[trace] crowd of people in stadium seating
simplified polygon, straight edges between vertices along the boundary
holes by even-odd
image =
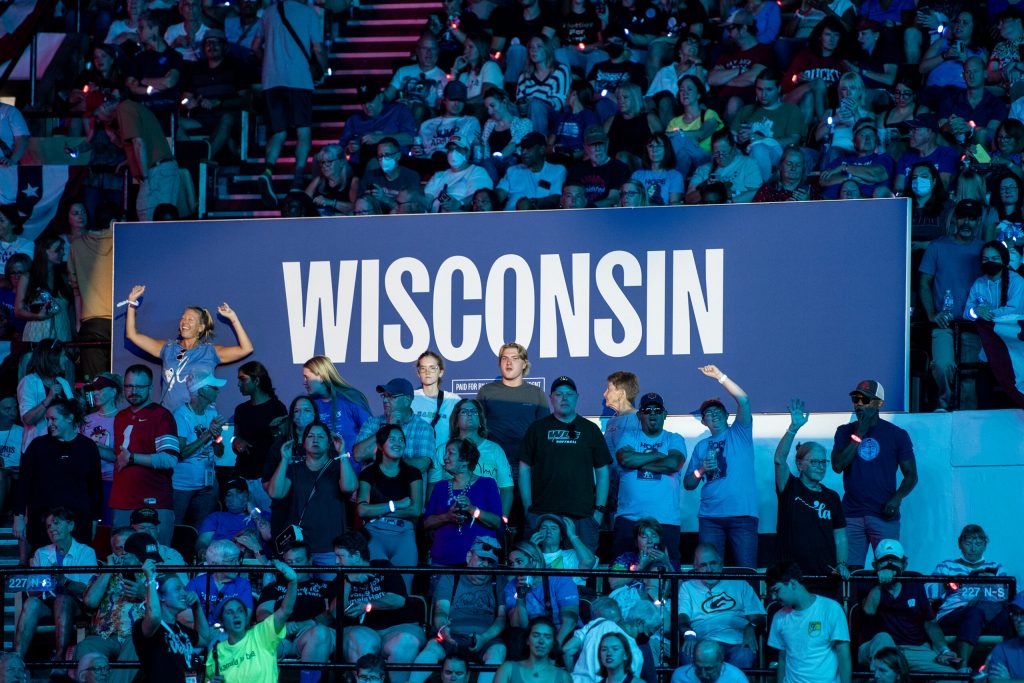
[[[46,657],[77,662],[77,680],[132,680],[134,667],[110,669],[109,661],[137,663],[148,680],[180,680],[205,673],[213,681],[276,680],[278,661],[298,660],[300,681],[320,681],[327,661],[384,671],[392,681],[421,683],[453,667],[490,666],[478,672],[484,680],[657,680],[658,670],[680,663],[672,679],[745,681],[745,671],[775,663],[780,681],[849,681],[853,670],[872,670],[878,680],[906,680],[907,672],[973,675],[987,661],[993,680],[1019,678],[1024,634],[1024,597],[998,560],[988,558],[985,530],[969,523],[956,539],[959,552],[935,568],[913,567],[901,543],[901,510],[918,482],[915,450],[907,432],[879,416],[886,394],[881,382],[865,379],[849,391],[856,420],[837,429],[832,445],[794,441],[810,414],[796,398],[773,458],[779,518],[772,542],[759,535],[751,399],[736,381],[714,365],[697,368],[713,388],[698,411],[709,434],[692,446],[664,426],[670,407],[628,370],[611,373],[603,397],[615,414],[601,427],[576,412],[580,389],[569,376],[555,378],[547,395],[528,381],[529,351],[516,342],[502,345],[497,361],[501,377],[466,398],[443,390],[445,360],[433,350],[422,353],[408,377],[381,378],[376,401],[344,380],[327,357],[314,356],[302,366],[304,392],[284,405],[263,363],[247,359],[235,372],[243,403],[218,409],[218,365],[245,359],[255,348],[227,303],[220,312],[234,322],[238,346],[212,344],[208,311],[186,308],[174,338],[156,339],[141,332],[135,318],[145,287],[130,293],[128,339],[164,364],[158,376],[144,364],[97,376],[74,392],[59,375],[62,350],[48,339],[34,348],[16,397],[0,401],[4,423],[4,493],[25,563],[54,570],[25,588],[9,667]],[[682,535],[681,497],[700,496],[696,545]],[[823,483],[830,464],[845,486],[842,497]],[[55,644],[37,637],[40,622],[53,618]],[[636,572],[698,573],[697,577],[636,577]],[[744,568],[747,576],[724,576],[726,565]],[[605,579],[586,576],[596,567],[613,570]],[[575,575],[539,575],[543,569],[575,570]],[[921,571],[946,577],[940,584],[923,581]],[[488,570],[503,565],[516,573],[499,577]],[[229,448],[235,465],[217,466]],[[195,561],[205,573],[179,573]],[[74,628],[83,618],[89,623],[84,638]],[[993,650],[983,636],[1006,639]]]
[[[705,3],[692,0],[445,2],[387,84],[362,83],[338,143],[312,150],[313,98],[339,16],[292,1],[277,5],[129,0],[121,9],[89,3],[82,17],[89,65],[65,83],[68,129],[87,138],[67,153],[91,152],[88,177],[49,230],[33,243],[19,236],[24,218],[13,205],[0,207],[1,339],[33,342],[0,365],[1,496],[12,512],[24,562],[77,568],[22,601],[15,654],[0,656],[0,680],[14,679],[42,619],[53,617],[57,659],[76,659],[78,680],[126,679],[107,660],[139,661],[155,680],[181,680],[190,667],[218,681],[271,680],[279,656],[300,660],[302,681],[319,680],[318,664],[336,658],[357,664],[357,682],[424,680],[438,669],[445,683],[460,683],[475,664],[501,665],[479,675],[509,681],[653,679],[653,668],[681,660],[673,681],[736,681],[769,650],[783,681],[849,681],[851,669],[872,669],[879,681],[906,681],[908,671],[976,672],[983,633],[1008,637],[987,658],[992,679],[1024,678],[1024,599],[985,579],[1004,574],[1000,563],[985,558],[986,532],[969,524],[956,540],[960,554],[932,572],[957,577],[942,585],[916,581],[900,539],[899,509],[916,482],[913,447],[903,431],[878,417],[885,388],[869,379],[851,391],[858,417],[827,446],[793,443],[808,414],[797,400],[774,460],[780,510],[776,552],[759,562],[748,396],[713,365],[700,369],[730,397],[705,401],[700,414],[712,435],[691,448],[662,427],[669,406],[628,372],[612,373],[604,399],[617,413],[603,431],[575,414],[576,384],[560,376],[547,396],[526,382],[528,350],[514,343],[500,349],[500,379],[471,399],[440,392],[445,359],[426,351],[415,367],[419,388],[406,378],[380,379],[380,409],[323,357],[304,365],[305,395],[279,400],[263,364],[251,359],[236,368],[243,402],[230,413],[217,405],[217,365],[249,358],[255,347],[229,305],[219,311],[234,327],[237,346],[212,345],[213,317],[203,309],[187,308],[173,338],[152,338],[135,327],[139,289],[127,297],[129,340],[164,365],[159,377],[140,364],[110,374],[111,220],[186,218],[191,205],[167,137],[208,137],[211,156],[229,165],[238,155],[238,125],[260,89],[268,139],[258,185],[263,201],[287,215],[331,216],[897,197],[910,197],[916,316],[929,322],[936,409],[956,409],[954,334],[964,361],[978,358],[979,344],[962,322],[1024,313],[1022,185],[1024,13],[1003,0],[980,6],[901,0]],[[631,578],[636,569],[673,571],[691,562],[698,572],[773,564],[760,596],[743,581],[702,578],[683,581],[672,606],[663,580]],[[29,130],[17,108],[0,103],[0,174],[22,160]],[[680,557],[679,496],[701,489],[699,546]],[[529,569],[604,567],[623,572],[607,581],[534,576]],[[290,193],[277,193],[283,143],[296,134]],[[388,566],[465,567],[424,582]],[[63,342],[84,341],[78,370],[88,381],[76,393],[73,364]],[[160,572],[194,559],[210,568],[200,577]],[[821,483],[830,462],[844,478],[844,499]],[[237,458],[229,477],[217,472],[216,462],[229,447]],[[844,613],[836,586],[853,573],[853,593]],[[977,391],[964,390],[963,407],[986,403],[980,377]],[[136,201],[124,205],[122,167],[127,165]],[[82,614],[90,618],[89,636],[78,641],[73,624]],[[486,568],[506,564],[522,574],[494,578]],[[239,569],[275,561],[276,575]],[[89,571],[101,560],[124,573]],[[867,580],[855,581],[872,548]],[[673,608],[682,631],[669,632]]]

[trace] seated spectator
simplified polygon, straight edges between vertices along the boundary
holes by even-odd
[[[544,615],[531,618],[526,629],[526,656],[519,660],[508,660],[499,667],[494,679],[494,683],[512,683],[523,680],[536,681],[543,683],[569,683],[573,680],[568,672],[558,666],[560,651],[559,643],[564,640],[556,635],[556,625],[549,616]]]
[[[859,49],[855,50],[849,71],[861,77],[865,91],[865,101],[869,108],[888,105],[889,101],[888,92],[896,81],[899,65],[902,61],[902,57],[888,41],[880,40],[883,32],[883,26],[877,22],[861,20],[856,27],[856,36]]]
[[[976,26],[976,18],[978,14],[975,10],[966,7],[961,9],[949,28],[932,41],[924,55],[919,67],[921,74],[926,76],[925,86],[937,101],[944,94],[950,93],[952,88],[962,90],[967,87],[964,77],[963,68],[966,58],[977,57],[987,63],[987,51],[983,43],[985,33],[981,26]]]
[[[653,132],[660,132],[664,127],[656,115],[645,111],[641,88],[634,83],[623,83],[616,89],[616,99],[619,111],[604,124],[609,139],[608,152],[612,157],[627,164],[631,171],[639,167],[644,154],[644,144]]]
[[[135,532],[128,526],[112,530],[110,537],[112,552],[105,560],[108,566],[124,566],[135,570],[121,573],[97,573],[88,585],[81,601],[87,610],[94,612],[86,637],[79,641],[75,649],[75,656],[80,660],[95,654],[118,661],[137,661],[137,656],[131,634],[132,624],[142,616],[144,607],[143,602],[147,589],[141,569],[141,563],[147,559],[160,563],[156,539],[149,535]],[[129,669],[118,669],[111,672],[110,683],[130,683],[137,672]]]
[[[176,575],[157,575],[155,561],[147,558],[142,565],[146,583],[146,593],[143,616],[132,625],[132,638],[140,662],[141,674],[146,680],[185,680],[187,674],[196,675],[194,657],[211,642],[212,633],[202,609],[202,605],[196,595],[185,591],[183,582]],[[177,616],[190,609],[195,630],[187,628],[177,622]]]
[[[782,101],[780,94],[780,74],[773,69],[764,69],[755,82],[756,103],[744,106],[731,122],[737,144],[750,157],[756,161],[762,177],[766,179],[771,177],[773,168],[777,167],[785,147],[802,143],[806,134],[806,128],[799,110],[796,106]]]
[[[152,508],[141,508],[130,513],[129,521],[132,531],[147,534],[159,541],[161,529],[163,525],[160,520],[158,511]],[[160,558],[159,563],[174,566],[182,566],[188,564],[177,550],[158,542],[157,549],[157,554]],[[183,585],[188,582],[185,573],[177,574],[182,580]]]
[[[765,574],[769,597],[779,602],[783,608],[772,619],[768,645],[779,651],[778,680],[783,683],[812,680],[833,683],[851,680],[851,664],[849,634],[846,616],[841,606],[833,600],[809,593],[802,583],[803,577],[798,565],[792,562],[784,562],[773,567]]]
[[[503,75],[501,67],[496,61],[490,58],[487,36],[481,33],[468,34],[464,42],[464,54],[455,58],[451,73],[452,80],[457,80],[466,86],[467,106],[473,114],[484,113],[483,105],[485,94],[491,89],[503,89]]]
[[[581,74],[588,74],[596,64],[606,59],[608,55],[600,48],[601,34],[606,22],[607,16],[601,17],[597,8],[584,0],[572,0],[564,7],[558,25],[555,40],[562,46],[555,49],[555,61]]]
[[[442,111],[440,116],[427,119],[420,125],[418,138],[422,141],[420,145],[414,145],[412,150],[413,158],[424,160],[423,168],[429,171],[428,175],[445,167],[445,151],[449,143],[457,142],[470,150],[480,137],[480,125],[476,117],[463,114],[468,96],[466,86],[460,81],[450,81],[444,88],[441,104]]]
[[[680,583],[678,610],[681,628],[684,632],[681,661],[692,662],[697,639],[713,640],[724,645],[726,661],[741,669],[753,666],[758,650],[758,630],[763,629],[766,623],[764,608],[748,582],[741,580],[696,579]],[[693,565],[696,572],[721,573],[723,569],[722,559],[712,544],[700,543],[695,550]]]
[[[930,112],[929,108],[920,102],[918,96],[919,80],[913,74],[904,74],[898,77],[892,89],[892,106],[878,114],[878,126],[881,147],[894,159],[900,158],[908,149],[908,139],[911,129],[909,122],[922,114]]]
[[[585,131],[592,126],[600,126],[602,120],[594,110],[594,89],[588,82],[574,78],[567,96],[565,108],[556,115],[552,134],[547,138],[554,154],[554,162],[570,166],[583,158],[584,136]]]
[[[217,484],[215,472],[215,460],[223,455],[222,428],[226,423],[226,418],[219,415],[214,403],[226,380],[204,371],[197,370],[190,375],[187,382],[189,401],[175,410],[174,415],[180,447],[180,461],[174,467],[173,483],[174,491],[175,524],[199,527],[210,513],[217,509]]]
[[[79,115],[85,114],[86,96],[88,92],[97,91],[107,94],[124,87],[124,79],[116,48],[109,44],[99,44],[93,47],[90,60],[78,78],[75,89],[71,90],[68,95],[69,111]],[[74,134],[84,134],[84,121],[78,118],[78,122],[73,124],[77,128],[71,131]]]
[[[106,683],[113,680],[113,671],[107,657],[100,653],[90,653],[78,659],[78,665],[75,670],[75,675],[74,679],[82,683]]]
[[[474,192],[469,210],[473,212],[478,212],[501,211],[501,205],[498,200],[498,196],[495,190],[488,188],[482,188]],[[523,199],[524,204],[531,200]]]
[[[1024,222],[1024,204],[1021,200],[1022,194],[1022,180],[1012,173],[1003,172],[990,179],[989,183],[995,191],[991,193],[991,205],[996,211],[998,221],[997,230],[1005,223],[1019,223]]]
[[[601,675],[601,661],[600,644],[606,635],[617,634],[625,639],[625,648],[629,650],[630,663],[625,668],[625,673],[646,681],[655,679],[654,664],[650,656],[645,657],[642,649],[635,639],[642,636],[649,637],[647,629],[657,633],[661,628],[661,616],[655,616],[652,623],[648,624],[646,618],[651,616],[645,609],[635,609],[630,614],[631,619],[624,619],[618,604],[610,597],[597,597],[591,605],[591,619],[573,634],[563,646],[563,651],[567,659],[576,659],[572,671],[573,679],[582,683],[598,683]],[[657,609],[649,603],[640,603],[653,610],[657,615]],[[648,656],[651,650],[647,647]]]
[[[354,165],[358,175],[362,175],[366,170],[372,169],[372,150],[387,137],[397,142],[404,154],[413,142],[416,131],[416,122],[410,109],[404,103],[386,101],[384,93],[377,87],[369,84],[364,84],[357,87],[356,98],[361,107],[360,111],[349,116],[345,123],[339,142],[344,149],[346,158]],[[367,145],[367,152],[362,152],[362,145]]]
[[[959,155],[955,149],[937,144],[938,120],[934,114],[925,112],[906,122],[910,130],[909,145],[911,149],[897,161],[894,188],[895,192],[903,192],[912,167],[919,162],[931,163],[936,169],[944,187],[948,185],[959,168]]]
[[[629,177],[629,169],[626,164],[609,156],[609,142],[605,130],[599,126],[590,126],[584,134],[585,160],[578,163],[571,168],[568,176],[569,180],[584,183],[588,206],[600,207],[615,206],[619,199],[619,188]]]
[[[131,62],[125,85],[132,98],[145,106],[152,112],[161,116],[161,122],[165,126],[170,113],[177,110],[181,97],[180,82],[183,70],[183,60],[180,53],[168,46],[161,34],[160,20],[153,14],[145,13],[138,19],[139,35],[143,50],[137,54]]]
[[[528,62],[528,42],[531,36],[538,35],[550,39],[555,36],[559,18],[554,7],[538,0],[520,0],[510,5],[500,7],[492,14],[488,23],[494,29],[490,45],[491,54],[504,54],[505,73],[504,77],[506,85],[516,84]]]
[[[848,199],[860,199],[865,198],[857,181],[850,179],[843,181],[839,188],[837,199],[843,200]]]
[[[862,626],[861,641],[858,651],[858,660],[861,665],[867,665],[877,652],[884,647],[897,647],[907,659],[911,671],[917,673],[950,673],[954,670],[951,665],[959,661],[954,652],[946,646],[944,636],[938,624],[922,583],[901,581],[900,577],[906,573],[907,559],[901,543],[892,539],[882,539],[875,548],[874,567],[877,573],[877,584],[858,584],[858,601],[867,618]]]
[[[910,683],[911,680],[909,666],[906,659],[900,650],[896,648],[883,648],[874,654],[871,663],[871,671],[874,675],[875,680],[879,683]]]
[[[643,192],[647,205],[668,205],[681,203],[684,181],[682,174],[676,170],[676,159],[669,137],[661,132],[650,135],[644,149],[644,156],[641,169],[635,170],[630,179],[640,182],[643,187]]]
[[[780,558],[791,558],[806,575],[829,576],[835,572],[844,579],[848,579],[846,521],[839,495],[821,483],[827,471],[828,455],[824,446],[814,442],[797,443],[794,461],[798,475],[793,475],[788,464],[788,455],[798,431],[807,423],[809,416],[802,401],[795,399],[789,403],[790,424],[776,448],[774,456],[776,494],[778,501],[776,556]]]
[[[261,4],[255,0],[240,0],[237,5],[238,12],[225,18],[224,23],[224,30],[228,43],[229,54],[248,64],[255,64],[259,61],[256,55],[256,47],[264,41],[263,26],[260,20]]]
[[[276,622],[279,609],[282,613],[288,606],[289,602],[294,601],[284,627],[284,636],[277,645],[277,657],[297,656],[302,663],[322,663],[328,661],[335,648],[335,630],[326,626],[330,619],[330,614],[327,608],[333,594],[331,583],[302,572],[294,572],[293,577],[282,571],[281,576],[263,589],[258,598],[254,621],[259,622],[269,618]],[[301,542],[294,542],[282,554],[284,564],[291,568],[311,565],[310,548]],[[315,669],[302,670],[302,681],[318,681],[319,676]]]
[[[963,667],[969,666],[970,659],[981,635],[1004,635],[1010,625],[1006,602],[1006,586],[990,584],[975,585],[958,580],[954,582],[926,585],[930,597],[942,599],[937,614],[938,623],[945,633],[956,636],[957,654]],[[1007,576],[1001,563],[985,559],[988,538],[980,525],[968,524],[961,531],[958,541],[961,557],[940,562],[932,573],[941,576],[955,576],[986,577]]]
[[[568,517],[551,514],[543,514],[538,519],[535,532],[529,540],[541,551],[546,567],[552,569],[592,569],[596,567],[598,559],[594,552],[583,543],[577,534],[574,520]],[[573,577],[578,586],[585,586],[587,577]]]
[[[678,97],[679,85],[685,76],[692,76],[703,85],[707,82],[708,72],[703,63],[701,37],[695,33],[681,34],[676,44],[677,60],[660,69],[651,81],[645,95],[651,101],[663,124],[667,125],[674,112],[673,104]]]
[[[388,102],[400,102],[410,109],[417,124],[428,118],[429,114],[436,110],[439,101],[443,95],[443,89],[447,81],[447,74],[437,64],[439,53],[439,44],[437,38],[428,31],[423,33],[417,42],[415,48],[416,63],[398,68],[384,92],[384,99]]]
[[[226,482],[223,497],[223,510],[217,510],[208,515],[198,529],[197,553],[201,555],[203,551],[212,541],[233,539],[237,534],[247,529],[254,529],[264,543],[269,543],[272,539],[270,520],[270,510],[262,511],[252,505],[247,481],[239,477],[235,477]]]
[[[351,166],[345,156],[344,148],[338,144],[331,144],[323,147],[314,157],[321,173],[315,175],[305,190],[305,194],[309,196],[321,216],[348,215],[352,214],[352,193],[355,182]]]
[[[631,58],[635,59],[644,58],[647,80],[653,80],[660,69],[669,61],[677,47],[674,34],[684,35],[690,33],[700,36],[704,34],[704,27],[709,24],[708,13],[702,2],[669,2],[665,0],[658,0],[648,3],[641,14],[640,25],[637,29],[638,38],[634,42],[644,49]]]
[[[396,197],[395,207],[390,213],[397,214],[424,214],[429,213],[430,202],[420,188],[416,187],[402,189]]]
[[[647,80],[643,66],[631,60],[630,55],[625,48],[625,36],[621,28],[609,27],[603,32],[604,40],[602,49],[607,56],[607,60],[596,62],[586,75],[586,80],[592,88],[592,92],[598,95],[596,106],[599,121],[604,121],[617,111],[617,103],[608,95],[614,92],[619,85],[629,82],[645,88]],[[567,98],[567,107],[571,106]],[[575,85],[570,85],[571,92]]]
[[[698,203],[700,199],[700,186],[707,182],[721,182],[727,186],[727,193],[724,199],[736,203],[745,203],[750,202],[763,181],[756,162],[738,151],[728,129],[722,129],[712,134],[712,158],[710,163],[700,166],[694,173],[690,181],[686,197],[686,203]]]
[[[183,135],[197,132],[209,137],[210,150],[209,157],[215,159],[226,145],[237,157],[240,151],[233,135],[241,119],[240,113],[248,105],[250,83],[243,75],[245,69],[242,63],[228,54],[226,38],[222,30],[216,29],[205,30],[201,43],[203,59],[197,61],[193,60],[185,70],[182,103],[188,115],[179,117],[179,128]]]
[[[1024,177],[1024,166],[1022,166],[1022,156],[1024,156],[1024,123],[1014,118],[1010,118],[999,123],[991,144],[991,165],[999,167],[997,173],[1008,171],[1019,177]],[[972,158],[976,157],[973,147],[968,147],[968,153]]]
[[[698,187],[698,203],[703,205],[712,204],[721,204],[732,203],[730,196],[730,189],[726,183],[714,181],[701,183]]]
[[[504,588],[504,603],[509,615],[509,627],[518,631],[510,631],[507,640],[509,644],[509,659],[517,659],[524,650],[522,641],[523,633],[536,617],[544,617],[552,621],[557,629],[557,643],[563,643],[576,628],[579,615],[579,593],[576,585],[571,578],[562,576],[536,576],[528,574],[521,574],[511,578]],[[538,547],[529,541],[520,541],[509,551],[508,558],[510,568],[527,571],[531,568],[543,568],[545,564],[543,555]]]
[[[587,206],[587,200],[586,189],[582,182],[574,181],[567,181],[563,186],[562,194],[559,200],[559,208],[563,209],[584,208]]]
[[[643,184],[638,180],[630,179],[625,181],[619,189],[620,193],[619,207],[634,207],[647,206],[648,204],[646,189]]]
[[[186,590],[195,593],[203,603],[204,609],[211,627],[223,622],[222,611],[228,600],[235,599],[240,600],[246,608],[249,615],[253,611],[253,589],[247,578],[239,575],[237,568],[240,563],[240,551],[238,546],[230,540],[217,540],[210,544],[205,550],[205,563],[210,569],[205,573],[197,575],[188,582]],[[224,567],[218,570],[213,567]]]
[[[843,59],[846,52],[847,29],[836,16],[828,16],[816,25],[809,38],[807,47],[798,54],[789,66],[782,83],[785,101],[799,106],[804,117],[805,123],[809,125],[823,117],[826,107],[828,89],[837,82],[847,69]]]
[[[502,168],[510,162],[501,163],[501,159],[514,156],[524,136],[532,130],[532,124],[528,118],[519,118],[513,104],[504,90],[492,89],[485,92],[484,102],[488,117],[484,125],[481,137],[485,158],[494,157],[499,159],[497,167]]]
[[[802,150],[797,147],[787,147],[783,153],[779,165],[778,173],[774,175],[759,188],[752,199],[754,203],[766,202],[803,201],[820,198],[818,191],[807,182],[806,158]]]
[[[380,203],[383,213],[391,212],[396,206],[399,194],[404,190],[420,190],[420,178],[417,172],[401,164],[404,158],[401,147],[393,137],[384,137],[377,143],[376,158],[380,167],[368,169],[359,180],[359,197],[368,196]]]
[[[448,169],[437,173],[429,180],[424,188],[424,193],[432,199],[431,206],[432,212],[456,212],[465,210],[471,202],[473,193],[479,188],[493,188],[493,179],[484,168],[471,163],[469,156],[470,145],[457,140],[446,144]]]
[[[946,232],[953,206],[945,190],[945,184],[935,167],[929,162],[916,162],[911,166],[909,188],[905,195],[911,199],[911,249],[917,251],[925,249],[930,242]],[[917,266],[918,262],[915,258],[912,265]]]
[[[725,112],[725,120],[730,120],[743,104],[747,104],[753,101],[755,80],[762,70],[772,65],[774,61],[771,47],[757,42],[757,28],[753,15],[747,11],[742,9],[734,12],[722,27],[724,40],[736,49],[724,53],[719,57],[707,78],[707,85],[717,89],[716,110]]]
[[[1024,63],[1019,52],[1019,45],[1024,39],[1024,15],[1017,7],[1011,6],[998,17],[998,35],[1002,40],[995,45],[990,56],[987,69],[989,83],[995,84],[1001,94],[1008,95],[1011,102],[1021,96],[1018,88],[1013,87],[1019,82],[1024,71]]]
[[[183,19],[182,23],[172,24],[164,33],[164,40],[169,46],[177,51],[185,62],[195,62],[200,60],[202,46],[210,29],[207,25],[202,6],[202,0],[178,0],[177,6],[178,12]]]
[[[466,555],[477,538],[484,536],[497,540],[497,533],[503,529],[501,500],[495,481],[491,478],[474,474],[481,454],[469,439],[453,437],[446,446],[443,465],[447,477],[446,485],[434,486],[425,509],[423,524],[425,530],[433,531],[430,554],[432,564],[455,566],[464,564]]]
[[[520,144],[520,164],[508,168],[503,178],[499,181],[497,189],[499,205],[511,209],[516,207],[519,200],[525,198],[531,200],[531,208],[555,208],[566,177],[566,170],[565,166],[549,163],[545,158],[546,142],[544,136],[536,132],[531,132],[524,136]]]
[[[356,489],[357,481],[350,458],[339,456],[340,437],[330,435],[327,426],[320,422],[312,422],[304,428],[302,441],[303,459],[285,457],[283,450],[281,460],[268,484],[268,492],[272,499],[281,500],[286,499],[289,503],[286,524],[300,527],[307,545],[308,558],[314,565],[327,566],[333,564],[332,539],[347,528],[346,501]]]
[[[615,558],[610,567],[613,570],[632,572],[651,562],[661,562],[669,559],[666,545],[663,541],[663,527],[654,517],[645,517],[636,521],[633,528],[634,549],[622,553]],[[608,582],[613,590],[633,582],[628,578],[616,578],[608,577]]]
[[[980,252],[982,275],[972,285],[964,310],[964,319],[973,320],[979,319],[990,321],[1001,315],[1020,315],[1024,309],[1024,279],[1011,269],[1009,250],[1002,241],[994,240],[984,244]]]
[[[839,106],[834,109],[828,109],[814,130],[816,140],[830,143],[830,147],[825,160],[830,163],[833,158],[845,156],[855,151],[854,134],[859,122],[869,118],[873,118],[873,114],[866,100],[863,80],[855,73],[849,72],[842,75],[838,84]]]
[[[21,613],[18,617],[14,646],[19,655],[24,658],[35,635],[40,618],[53,617],[55,625],[56,659],[62,659],[73,644],[74,617],[81,612],[80,601],[94,575],[90,573],[69,573],[59,572],[49,577],[54,589],[37,595],[30,595],[23,604]],[[69,509],[62,507],[53,507],[46,518],[46,531],[51,544],[37,548],[30,561],[31,567],[97,567],[96,553],[91,547],[78,542],[72,535],[76,522],[76,515]]]
[[[747,683],[747,677],[739,668],[730,663],[725,661],[725,650],[720,642],[708,639],[696,641],[693,651],[692,662],[684,665],[674,671],[670,683]]]
[[[853,180],[858,184],[861,196],[873,197],[879,189],[887,189],[891,183],[894,169],[894,162],[888,154],[879,150],[878,134],[873,118],[865,118],[857,123],[854,130],[854,150],[851,156],[837,157],[831,160],[819,176],[819,184],[823,189],[824,197],[830,199],[838,198],[840,185],[847,180]]]
[[[956,91],[955,95],[943,98],[938,110],[939,128],[958,144],[976,143],[987,147],[1000,124],[1007,118],[1008,108],[1001,98],[987,91],[985,83],[985,63],[983,57],[968,57],[963,63],[963,75],[966,88]]]
[[[394,424],[386,424],[377,431],[374,463],[367,466],[359,474],[358,503],[357,510],[369,534],[371,557],[376,560],[386,560],[397,566],[415,566],[418,558],[414,526],[423,511],[423,490],[421,471],[404,461],[406,439],[401,427]],[[411,583],[411,574],[406,579],[407,590]]]
[[[343,603],[331,606],[336,617],[345,621],[345,634],[344,653],[345,661],[353,662],[368,654],[383,656],[389,663],[407,664],[413,662],[425,642],[423,624],[416,623],[417,618],[408,600],[407,590],[400,574],[393,573],[377,574],[368,571],[364,573],[345,573],[342,580]],[[366,538],[358,532],[348,532],[335,539],[335,551],[338,563],[341,567],[364,567],[368,569],[392,566],[387,560],[370,560]],[[390,673],[391,681],[403,683],[408,680],[409,671]]]
[[[932,375],[938,389],[937,411],[945,412],[953,407],[953,384],[956,367],[954,355],[954,332],[951,328],[955,321],[963,319],[961,302],[966,300],[971,286],[981,272],[978,257],[982,244],[980,225],[982,206],[978,201],[968,199],[957,202],[953,217],[954,234],[941,236],[929,244],[920,264],[919,300],[929,321],[935,325],[931,332]],[[980,340],[975,332],[965,327],[959,330],[960,358],[961,362],[977,362],[980,350]],[[972,383],[962,391],[962,406],[972,406],[976,403]],[[948,295],[952,301],[945,301]]]
[[[433,619],[430,630],[438,635],[429,639],[415,660],[415,664],[434,665],[451,655],[486,664],[500,664],[505,660],[506,646],[500,637],[505,628],[506,610],[502,597],[507,577],[482,574],[440,574],[433,595]],[[469,569],[494,567],[497,563],[500,547],[495,537],[477,537],[465,555],[465,562]],[[414,672],[410,683],[425,683],[429,672]],[[479,676],[486,682],[493,678],[482,672]]]
[[[502,515],[507,517],[512,505],[514,484],[512,472],[505,453],[496,442],[485,439],[488,434],[486,415],[480,403],[475,399],[462,399],[455,406],[449,419],[449,431],[451,437],[470,441],[477,449],[480,456],[472,472],[478,476],[493,479],[497,485],[502,504]],[[432,492],[437,483],[452,479],[452,475],[444,468],[444,460],[447,454],[447,444],[435,452],[434,459],[430,469],[428,492]]]
[[[1004,641],[996,645],[986,662],[986,671],[990,679],[994,682],[1002,683],[1009,680],[1018,680],[1024,677],[1024,660],[1021,655],[1024,650],[1024,594],[1019,594],[1009,602],[1008,611],[1016,637]]]
[[[570,69],[566,66],[555,61],[554,50],[554,41],[542,35],[531,36],[527,45],[528,53],[528,63],[519,77],[516,89],[516,102],[522,106],[521,112],[526,114],[531,122],[533,130],[546,136],[553,128],[552,124],[556,113],[564,108],[572,77]]]
[[[708,162],[711,156],[711,135],[725,126],[715,110],[708,109],[705,103],[706,89],[703,83],[693,76],[684,76],[679,82],[678,99],[681,109],[681,113],[669,121],[666,129],[671,138],[677,168],[685,180],[696,167]]]
[[[206,676],[220,678],[223,683],[241,683],[259,680],[269,683],[276,683],[278,676],[278,650],[280,642],[286,637],[288,623],[296,604],[298,575],[291,567],[275,559],[274,564],[281,576],[287,583],[285,594],[271,616],[250,629],[248,625],[252,608],[239,597],[228,598],[223,604],[222,618],[226,639],[214,644],[206,660]],[[303,683],[314,677],[305,676]]]

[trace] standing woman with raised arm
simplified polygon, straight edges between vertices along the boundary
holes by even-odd
[[[128,297],[128,307],[126,317],[126,336],[131,342],[150,355],[161,359],[164,390],[161,404],[172,412],[190,399],[185,383],[190,375],[197,370],[205,370],[211,374],[217,365],[238,361],[253,352],[253,346],[237,315],[225,301],[216,310],[231,323],[239,343],[233,347],[213,344],[214,319],[207,309],[197,306],[186,307],[179,322],[178,335],[175,339],[156,339],[140,333],[136,327],[136,309],[146,289],[145,285],[135,285]]]
[[[774,456],[776,490],[778,502],[776,556],[781,559],[791,559],[797,563],[806,576],[827,576],[837,572],[843,579],[848,579],[846,522],[839,494],[821,483],[828,469],[828,453],[825,447],[815,442],[797,443],[795,459],[797,475],[792,476],[787,460],[797,432],[807,423],[809,416],[801,399],[793,399],[788,406],[792,421],[776,448]]]

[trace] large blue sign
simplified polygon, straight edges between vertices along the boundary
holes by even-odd
[[[400,375],[415,381],[414,362],[423,349],[435,349],[448,361],[443,388],[467,397],[498,375],[496,351],[511,339],[529,348],[531,380],[547,387],[558,374],[572,375],[581,390],[580,413],[600,415],[607,374],[628,369],[640,377],[642,390],[662,393],[671,413],[686,413],[723,389],[697,371],[698,366],[715,363],[749,393],[755,412],[782,412],[791,397],[801,397],[813,411],[850,411],[848,393],[861,378],[876,378],[885,385],[888,409],[905,410],[908,285],[908,203],[904,200],[467,214],[136,224],[118,225],[115,234],[115,300],[124,299],[134,283],[148,286],[137,316],[140,332],[156,338],[174,337],[183,306],[197,304],[212,310],[226,300],[238,314],[256,348],[251,358],[265,363],[284,401],[301,392],[301,364],[316,353],[331,356],[345,378],[372,396],[375,385]],[[115,370],[145,356],[125,341],[123,308],[115,319]],[[240,399],[231,381],[220,400],[223,412]],[[235,344],[229,325],[221,318],[216,342]],[[234,380],[234,368],[221,368],[217,373]]]

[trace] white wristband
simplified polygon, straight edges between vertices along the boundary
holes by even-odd
[[[726,374],[723,374],[718,380],[719,383],[722,384],[729,378]]]
[[[389,500],[388,503],[389,508],[390,512],[395,512],[396,510],[395,502],[393,500]]]

